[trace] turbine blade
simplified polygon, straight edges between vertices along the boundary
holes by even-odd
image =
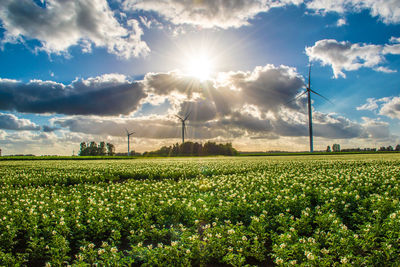
[[[294,98],[293,98],[289,101],[284,104],[286,105],[298,99],[306,93],[307,93],[307,91],[303,91],[302,93]]]
[[[184,120],[180,117],[181,116],[176,115],[174,115],[178,118],[182,121]]]
[[[335,104],[327,98],[313,90],[310,89],[311,92],[321,97],[328,102],[332,104]]]
[[[187,114],[184,119],[185,120],[187,120],[191,113],[191,111],[188,113]]]

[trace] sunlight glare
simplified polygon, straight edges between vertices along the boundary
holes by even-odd
[[[201,81],[203,81],[211,78],[211,76],[213,69],[213,65],[209,58],[205,55],[200,55],[190,59],[186,66],[186,73],[190,76],[197,78]]]

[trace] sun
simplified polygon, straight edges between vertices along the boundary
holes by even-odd
[[[213,64],[209,57],[207,55],[201,54],[203,55],[199,55],[191,57],[185,65],[185,73],[189,76],[195,77],[201,81],[204,81],[210,79],[213,72]]]

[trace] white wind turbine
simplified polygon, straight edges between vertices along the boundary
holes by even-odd
[[[311,97],[311,93],[313,93],[321,97],[327,101],[333,104],[330,100],[313,90],[311,88],[311,63],[309,66],[308,85],[306,84],[304,84],[304,86],[306,90],[295,98],[288,102],[287,103],[291,102],[299,98],[303,95],[307,93],[308,101],[308,115],[309,133],[309,137],[310,151],[312,154],[313,150],[313,135],[312,118],[312,114]]]
[[[186,131],[186,127],[185,123],[186,121],[189,117],[191,112],[190,112],[186,114],[184,118],[181,117],[177,115],[174,115],[180,120],[182,124],[182,144],[184,144],[184,136]]]
[[[128,154],[126,155],[130,156],[130,136],[134,134],[136,132],[130,132],[125,128],[127,136],[127,142]]]

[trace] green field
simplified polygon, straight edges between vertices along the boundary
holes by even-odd
[[[345,265],[353,266],[400,265],[400,154],[378,154],[372,155],[291,156],[279,157],[226,157],[77,161],[0,161],[0,265],[56,266],[69,264],[82,266],[96,264],[100,266],[131,265],[201,266],[284,265],[326,266]]]

